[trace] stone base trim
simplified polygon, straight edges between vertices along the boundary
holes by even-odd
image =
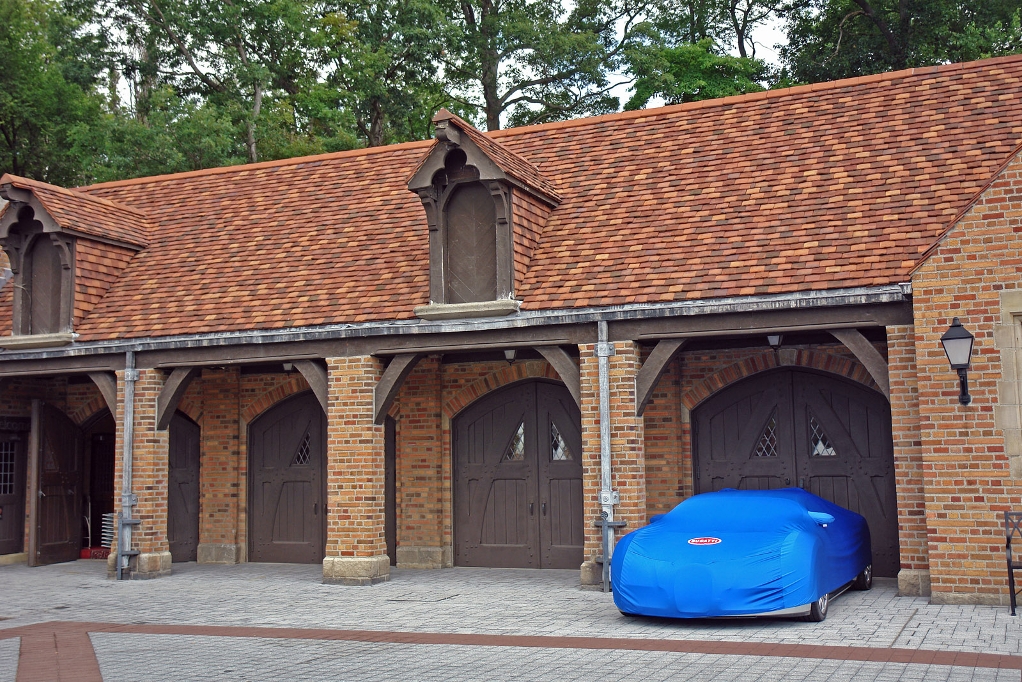
[[[396,555],[397,565],[402,568],[427,569],[434,569],[449,568],[453,566],[453,547],[407,546],[397,546]]]
[[[372,557],[325,557],[323,563],[323,584],[354,585],[358,586],[374,584],[390,580],[390,559],[386,554]]]
[[[171,573],[172,555],[168,550],[163,552],[145,553],[139,554],[136,558],[135,569],[131,571],[129,577],[133,580],[141,580],[169,576]]]
[[[930,579],[930,574],[929,570],[921,569],[903,569],[899,571],[898,580],[899,596],[931,596]]]
[[[19,564],[27,563],[27,553],[23,552],[11,554],[0,555],[0,566]]]
[[[197,563],[202,564],[235,564],[241,562],[242,549],[239,545],[231,544],[202,543],[197,546]]]
[[[581,585],[586,586],[602,586],[603,582],[602,571],[602,564],[592,560],[587,560],[582,563],[580,567],[580,575]]]

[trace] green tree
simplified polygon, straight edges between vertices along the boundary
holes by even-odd
[[[616,111],[619,103],[610,93],[608,74],[620,64],[624,49],[631,44],[641,13],[646,7],[646,0],[580,0],[571,4],[558,0],[457,0],[451,7],[451,21],[456,30],[451,33],[444,75],[464,106],[479,108],[488,130],[499,130],[504,115],[513,126]]]
[[[920,66],[963,61],[1022,51],[1022,36],[1019,0],[856,0],[795,0],[785,10],[788,44],[780,51],[786,77],[795,82],[816,82]]]
[[[716,54],[711,39],[706,38],[694,44],[683,44],[673,47],[655,45],[633,50],[629,54],[629,71],[636,76],[633,95],[624,106],[627,111],[645,107],[653,97],[661,97],[668,105],[762,91],[764,87],[760,84],[768,77],[768,68],[763,62],[755,59]]]
[[[0,0],[0,144],[0,174],[8,172],[58,184],[76,185],[88,179],[79,146],[74,143],[74,130],[81,125],[88,125],[100,119],[103,99],[91,91],[90,84],[96,80],[100,59],[79,62],[69,59],[89,44],[87,34],[73,15],[64,12],[57,3],[44,0]],[[54,45],[54,38],[64,42]]]

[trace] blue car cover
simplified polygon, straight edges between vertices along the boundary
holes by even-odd
[[[611,573],[614,603],[625,614],[686,618],[751,615],[807,605],[851,581],[871,562],[870,533],[864,517],[798,488],[764,491],[725,490],[693,496],[646,526],[624,536],[618,543],[612,557]]]

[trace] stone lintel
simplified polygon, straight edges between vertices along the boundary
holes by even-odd
[[[441,320],[506,316],[519,312],[520,302],[511,298],[491,301],[451,304],[432,304],[414,307],[414,314],[418,317],[428,320]]]
[[[449,546],[439,547],[402,545],[397,547],[396,554],[397,565],[402,568],[427,569],[436,569],[453,567],[453,548]]]
[[[239,545],[235,544],[201,543],[197,546],[197,563],[202,564],[234,564],[239,563],[241,554]]]
[[[930,596],[931,592],[930,585],[930,574],[929,570],[923,569],[901,569],[898,574],[898,580],[899,596]]]
[[[323,563],[323,583],[360,586],[384,582],[390,580],[390,559],[386,554],[370,557],[325,557]]]
[[[130,571],[129,577],[133,580],[142,580],[168,576],[171,574],[172,554],[168,551],[161,552],[142,553],[137,556],[134,570]]]

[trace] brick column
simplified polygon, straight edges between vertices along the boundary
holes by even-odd
[[[444,545],[443,536],[444,507],[442,498],[443,480],[443,445],[440,362],[435,356],[422,359],[406,380],[399,394],[400,416],[398,427],[397,458],[398,516],[397,539],[397,564],[402,567],[423,568],[441,568],[452,564],[453,548]]]
[[[901,567],[898,576],[900,594],[908,596],[929,596],[930,590],[923,464],[919,416],[918,385],[915,352],[915,333],[912,325],[887,327],[891,410]]]
[[[621,503],[616,508],[616,520],[628,521],[628,526],[618,536],[647,524],[646,493],[646,471],[643,418],[635,416],[635,376],[641,365],[638,345],[633,342],[615,342],[615,354],[609,358],[612,487],[619,491]],[[601,482],[598,360],[593,344],[580,345],[582,441],[583,445],[583,524],[585,532],[584,559],[581,569],[581,580],[584,585],[602,584],[602,567],[594,560],[602,553],[601,531],[593,525],[600,514],[599,494]]]
[[[366,585],[389,580],[391,562],[386,554],[385,528],[384,428],[373,423],[373,404],[374,388],[382,375],[383,363],[369,356],[328,359],[327,495],[328,505],[326,555],[323,566],[323,583]]]
[[[138,504],[133,511],[133,516],[142,522],[132,530],[132,548],[141,553],[129,563],[129,576],[133,579],[153,578],[171,574],[171,557],[167,535],[169,432],[156,430],[156,408],[157,398],[164,384],[164,377],[158,370],[144,369],[139,371],[139,379],[135,384],[132,483],[132,491],[138,496]],[[117,373],[118,397],[115,472],[115,506],[120,511],[123,475],[124,399],[124,371]]]
[[[197,563],[236,564],[246,554],[238,543],[239,531],[239,469],[241,456],[240,445],[240,367],[234,366],[223,369],[207,369],[202,372],[201,392],[203,409],[201,429],[200,506],[199,543],[197,549]]]

